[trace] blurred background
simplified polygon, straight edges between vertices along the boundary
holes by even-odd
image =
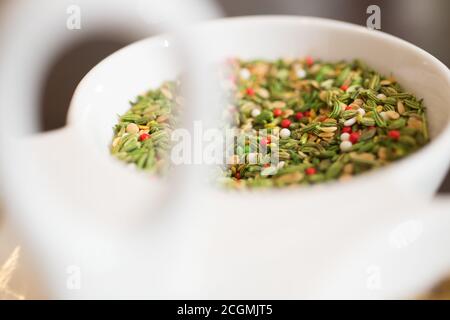
[[[448,35],[450,31],[450,20],[448,16],[450,9],[450,0],[385,0],[381,1],[369,0],[225,0],[217,0],[226,16],[276,14],[315,16],[345,21],[365,26],[368,15],[365,11],[369,5],[378,5],[381,9],[381,30],[404,39],[422,48],[435,56],[448,66],[450,62],[450,44],[448,40]],[[65,126],[66,115],[71,98],[77,85],[86,73],[101,60],[115,51],[138,39],[125,37],[110,32],[87,37],[74,43],[59,54],[47,72],[46,78],[42,85],[40,108],[40,127],[43,132]],[[14,241],[5,241],[5,239],[15,239],[17,235],[9,235],[2,230],[2,217],[0,211],[0,266],[7,256],[12,250]],[[450,175],[448,174],[440,189],[440,193],[450,193]],[[7,3],[15,0],[0,0],[0,12]],[[20,292],[23,288],[24,282],[18,284]],[[26,292],[33,292],[32,288],[26,288]]]

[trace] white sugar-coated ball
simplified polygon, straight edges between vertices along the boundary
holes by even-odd
[[[240,70],[240,77],[245,80],[249,79],[251,75],[250,71],[246,68],[244,68]]]
[[[354,145],[349,141],[342,141],[340,145],[340,147],[341,151],[346,152],[350,151],[352,149],[352,145]]]
[[[268,176],[276,174],[277,170],[277,168],[272,166],[268,167],[267,167],[262,170],[261,173],[262,176]]]
[[[381,93],[376,96],[376,97],[381,100],[382,100],[386,99],[386,95],[385,95]]]
[[[340,137],[341,140],[344,141],[348,141],[350,137],[350,134],[346,132],[344,133],[342,133]]]
[[[258,116],[258,114],[259,116],[261,112],[260,109],[255,108],[255,110],[254,108],[251,112],[251,116],[254,118]]]
[[[290,137],[291,133],[291,131],[289,129],[285,128],[284,128],[280,130],[280,137],[282,138],[286,138]]]
[[[354,117],[352,118],[351,118],[347,120],[344,122],[344,126],[348,126],[346,127],[354,125],[356,122],[356,118]]]
[[[363,116],[367,113],[366,112],[363,108],[360,108],[357,110],[360,115]]]
[[[253,164],[257,164],[258,162],[258,157],[259,159],[258,153],[249,153],[248,156],[248,163]]]
[[[296,73],[297,77],[301,79],[305,78],[306,76],[306,71],[303,69],[298,69]]]

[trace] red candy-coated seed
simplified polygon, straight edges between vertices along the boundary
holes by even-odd
[[[146,133],[142,133],[139,137],[140,142],[141,141],[144,141],[150,138],[150,135]]]
[[[305,171],[306,174],[308,175],[312,175],[316,174],[317,171],[316,170],[314,167],[310,167],[309,169],[308,167]]]
[[[350,106],[347,106],[346,105],[345,110],[351,110],[354,109]]]
[[[256,93],[255,92],[253,88],[247,88],[246,90],[246,94],[252,96]]]
[[[282,110],[278,108],[275,108],[273,111],[273,115],[276,117],[278,117],[282,115]]]
[[[349,141],[353,143],[351,144],[355,144],[359,140],[360,136],[358,132],[355,132],[351,133],[349,137]]]
[[[314,61],[312,57],[311,56],[307,56],[305,59],[306,64],[309,66],[313,65]]]
[[[299,120],[303,118],[304,116],[305,115],[301,112],[297,112],[295,116],[296,119]]]
[[[241,177],[240,173],[238,172],[236,172],[235,177],[236,179],[240,179]]]
[[[388,136],[391,138],[396,140],[400,138],[400,131],[396,130],[391,130],[388,132]]]
[[[342,89],[340,90],[347,91],[348,87],[347,85],[343,85],[339,88]]]
[[[342,133],[349,133],[349,135],[352,131],[351,127],[343,127],[342,129]]]
[[[291,121],[288,119],[283,119],[281,122],[281,126],[284,128],[289,128],[290,124],[291,126]]]
[[[269,137],[265,138],[262,138],[260,142],[260,143],[262,146],[266,146],[270,144],[271,142],[271,138]]]

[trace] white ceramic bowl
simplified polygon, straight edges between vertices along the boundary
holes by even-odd
[[[381,219],[391,219],[414,203],[411,198],[428,198],[433,194],[447,171],[450,158],[450,74],[448,68],[428,53],[404,41],[384,33],[345,23],[317,18],[279,16],[262,16],[225,19],[206,22],[185,30],[183,41],[172,36],[162,35],[135,43],[110,56],[94,68],[78,86],[71,104],[67,127],[61,131],[36,137],[30,141],[33,159],[27,172],[32,178],[27,182],[32,186],[38,182],[41,198],[30,197],[30,207],[54,205],[47,211],[45,222],[29,215],[26,220],[33,239],[37,239],[50,256],[59,255],[46,266],[53,274],[76,259],[91,279],[81,293],[68,292],[61,285],[61,278],[52,282],[52,289],[60,296],[96,296],[179,297],[307,297],[322,274],[330,271],[329,258],[337,255],[368,228]],[[428,109],[431,143],[413,155],[384,168],[358,177],[347,183],[331,183],[315,187],[242,194],[231,194],[205,189],[198,191],[187,182],[169,197],[173,221],[137,219],[136,212],[147,216],[151,213],[143,209],[146,203],[164,199],[159,191],[161,182],[155,179],[149,181],[140,174],[132,174],[109,155],[108,148],[117,116],[129,108],[128,101],[144,91],[176,76],[186,66],[183,62],[210,64],[231,56],[272,59],[306,55],[326,60],[335,60],[359,58],[383,74],[393,74],[406,89],[423,98]],[[125,222],[138,221],[147,232],[136,238],[129,235],[99,240],[99,230],[114,221],[119,221],[116,227],[123,230]],[[110,278],[125,277],[129,280],[111,283]],[[75,242],[78,249],[60,254]],[[128,264],[118,263],[117,257],[126,257]],[[194,105],[191,110],[198,117],[203,116]],[[52,152],[54,144],[60,146],[58,154]],[[77,235],[81,229],[87,236],[81,239]],[[39,177],[43,172],[50,183]],[[71,238],[64,233],[70,229]],[[100,250],[104,245],[110,250]]]
[[[419,206],[412,210],[401,219],[393,219],[384,224],[379,224],[358,241],[353,243],[347,255],[343,255],[332,272],[323,275],[322,282],[317,294],[320,298],[349,299],[417,299],[430,291],[436,284],[450,276],[450,252],[449,248],[450,238],[448,231],[450,227],[449,203],[448,199],[441,199],[432,206]]]
[[[369,180],[373,183],[377,183],[383,179],[385,184],[400,188],[407,193],[414,192],[425,195],[433,195],[448,168],[450,153],[448,146],[450,139],[450,93],[449,89],[450,80],[448,68],[428,53],[404,41],[384,33],[345,23],[316,18],[268,16],[270,17],[249,17],[225,19],[203,23],[189,32],[192,47],[202,49],[195,52],[200,55],[196,58],[206,64],[221,61],[229,57],[276,59],[280,57],[298,57],[309,55],[326,60],[361,59],[382,74],[395,76],[402,85],[409,91],[424,99],[429,119],[431,143],[415,154],[384,169],[376,171],[355,181]],[[163,35],[138,42],[119,51],[106,59],[91,71],[84,79],[76,91],[71,105],[69,117],[69,126],[74,125],[78,127],[95,141],[96,149],[107,155],[111,136],[111,129],[117,120],[117,115],[128,109],[128,101],[147,89],[156,86],[164,80],[173,79],[180,71],[180,67],[186,67],[177,58],[177,51],[180,47],[173,43],[168,36]],[[165,47],[167,38],[172,45]]]

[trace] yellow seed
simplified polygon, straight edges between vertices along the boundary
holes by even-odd
[[[375,155],[365,152],[367,153],[361,153],[351,152],[350,155],[351,159],[355,160],[366,161],[374,161],[375,159]]]
[[[319,111],[319,115],[328,115],[328,108],[321,108],[317,111]],[[323,122],[328,121],[326,120],[330,118],[325,118],[327,119],[323,120]]]
[[[325,139],[326,138],[330,138],[334,136],[334,132],[322,132],[324,133],[320,133],[318,136]]]
[[[397,109],[399,114],[402,115],[404,113],[405,113],[406,110],[402,101],[400,99],[397,103]]]
[[[250,121],[246,123],[241,126],[241,130],[245,131],[251,129],[252,129],[252,126],[253,128],[251,121],[252,123],[253,119],[249,119]]]
[[[324,132],[331,133],[335,132],[337,129],[337,127],[321,127],[320,130]]]
[[[320,85],[317,81],[313,80],[308,80],[310,81],[310,85],[314,87],[316,89],[320,89]],[[313,72],[312,69],[311,72]]]
[[[333,123],[337,123],[337,120],[333,118],[328,118],[326,119],[322,122]]]
[[[328,95],[326,90],[324,90],[320,92],[319,95],[320,100],[324,101],[325,103],[327,99],[327,97]]]
[[[387,156],[387,149],[385,147],[381,147],[378,151],[377,155],[380,160],[386,160]]]
[[[283,57],[282,59],[283,63],[289,65],[293,63],[294,59],[291,57]]]
[[[283,117],[287,118],[293,115],[294,113],[295,112],[291,109],[288,109],[284,111],[283,116]]]
[[[269,98],[270,96],[270,94],[268,90],[264,88],[260,88],[257,90],[257,94],[261,97],[265,99]]]
[[[287,184],[296,183],[300,181],[304,178],[304,175],[302,173],[298,172],[292,172],[294,173],[285,174],[276,179],[277,182],[281,184]]]
[[[159,123],[161,123],[166,121],[170,118],[169,117],[168,115],[162,115],[160,116],[155,120]]]
[[[359,109],[364,103],[365,102],[361,99],[356,99],[349,105],[353,108],[351,109]]]
[[[398,119],[400,117],[399,113],[389,110],[391,111],[386,111],[386,115],[389,119],[394,120]]]
[[[113,140],[112,145],[113,148],[117,146],[119,143],[121,139],[120,137],[117,137]]]
[[[364,152],[366,153],[363,153],[359,154],[359,158],[363,160],[370,161],[374,161],[375,159],[375,155],[370,153]]]
[[[139,132],[139,126],[134,123],[129,123],[126,128],[126,131],[131,134],[134,134]]]
[[[391,76],[386,80],[388,80],[392,83],[395,83],[396,81],[396,79],[392,76]]]
[[[298,95],[297,93],[293,92],[285,92],[282,94],[282,98],[287,100],[293,98],[297,97]]]
[[[349,163],[345,165],[343,169],[344,174],[348,174],[349,175],[353,173],[353,169],[354,167],[352,163]]]
[[[379,105],[376,107],[376,111],[378,112],[382,112],[383,110],[383,106]]]
[[[418,119],[415,117],[410,117],[407,124],[407,127],[415,129],[421,129],[422,127],[422,121]]]
[[[315,73],[319,71],[320,70],[322,66],[320,64],[316,64],[312,66],[310,70],[311,73]]]
[[[283,101],[275,101],[272,103],[272,107],[275,108],[284,108],[286,105],[287,104]]]
[[[256,63],[251,69],[250,67],[251,72],[257,76],[258,77],[264,77],[267,73],[269,70],[269,65],[270,64],[261,62],[262,63]]]

